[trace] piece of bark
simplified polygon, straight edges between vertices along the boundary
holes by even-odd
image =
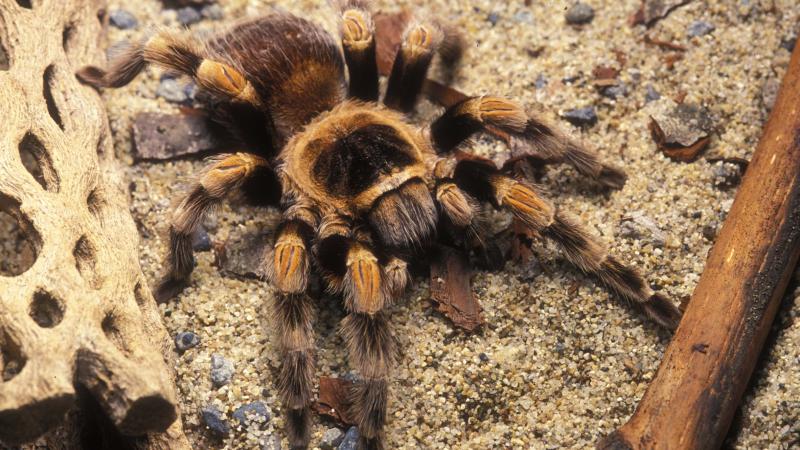
[[[213,244],[214,256],[214,264],[223,274],[243,278],[261,278],[265,275],[263,262],[271,240],[269,235],[256,231],[246,231],[238,233],[234,231],[224,243]]]
[[[133,155],[135,161],[161,161],[193,156],[200,157],[218,149],[218,145],[207,126],[207,118],[202,114],[168,114],[145,112],[136,115],[133,126],[134,151]]]
[[[349,413],[350,403],[348,400],[353,382],[342,378],[324,377],[319,378],[319,397],[316,406],[316,411],[321,415],[329,418],[335,421],[339,426],[349,426],[356,425],[356,421]]]
[[[661,109],[652,115],[649,127],[653,137],[660,151],[670,158],[685,162],[690,162],[696,159],[700,152],[707,147],[710,141],[709,135],[713,130],[713,124],[708,111],[695,105],[685,104],[671,105],[665,100]]]
[[[675,9],[690,2],[692,0],[642,0],[640,8],[633,14],[629,20],[630,25],[636,25],[643,24],[649,27],[653,25],[659,20],[664,18]]]
[[[102,101],[95,91],[78,83],[73,70],[104,58],[100,41],[105,2],[94,0],[41,0],[30,2],[0,0],[0,44],[8,59],[5,70],[0,70],[0,103],[3,109],[0,130],[0,209],[16,218],[35,249],[35,261],[21,273],[0,278],[0,370],[4,375],[0,384],[0,441],[10,445],[27,442],[59,427],[62,437],[47,441],[52,449],[67,446],[63,436],[79,436],[78,426],[96,433],[101,425],[89,426],[96,414],[84,409],[69,430],[59,426],[80,398],[87,398],[105,418],[99,420],[127,436],[148,436],[130,441],[131,445],[150,449],[189,448],[180,424],[171,368],[172,347],[139,264],[137,230],[130,215],[124,183],[112,147],[109,128]],[[21,154],[33,152],[36,168],[31,171],[22,164]]]
[[[444,246],[438,246],[434,257],[431,263],[430,280],[431,299],[436,303],[436,309],[453,321],[455,325],[469,332],[475,331],[485,323],[482,313],[482,309],[473,294],[470,281],[471,273],[469,261],[465,254],[453,248]]]
[[[709,255],[706,266],[655,377],[630,420],[597,445],[602,449],[719,448],[723,442],[747,385],[800,254],[800,108],[800,46],[795,49],[774,108],[725,222]]]

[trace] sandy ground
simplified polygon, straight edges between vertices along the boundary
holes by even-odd
[[[780,44],[799,30],[800,6],[793,0],[693,1],[650,28],[627,26],[627,17],[638,7],[638,0],[611,2],[589,1],[597,13],[592,23],[577,28],[566,24],[563,17],[571,2],[513,2],[444,0],[376,3],[387,11],[401,4],[453,21],[472,42],[456,86],[468,94],[496,93],[542,109],[576,137],[596,148],[605,160],[624,168],[631,177],[623,190],[606,195],[566,167],[550,168],[542,181],[554,202],[573,212],[609,245],[614,253],[646,273],[649,282],[677,301],[690,295],[702,271],[706,255],[734,197],[735,189],[716,186],[724,169],[706,159],[711,156],[750,158],[767,113],[770,91],[787,66],[790,53]],[[571,268],[548,247],[536,248],[536,260],[525,267],[509,264],[498,273],[476,272],[473,283],[489,324],[477,335],[466,336],[430,307],[426,280],[419,280],[391,314],[402,349],[402,361],[395,375],[388,433],[391,448],[585,448],[626,421],[654,375],[669,336],[616,301],[592,279]],[[213,265],[212,252],[199,253],[191,287],[160,309],[169,332],[194,331],[202,342],[178,358],[176,368],[186,431],[197,448],[272,448],[284,436],[274,380],[278,361],[267,310],[275,292],[265,282],[224,277]],[[153,283],[160,272],[168,210],[181,185],[204,165],[198,160],[133,165],[129,130],[132,116],[141,111],[176,111],[176,106],[155,95],[161,72],[150,69],[127,87],[106,93],[117,153],[128,165],[133,212],[141,232],[141,263]],[[800,445],[800,304],[797,289],[784,302],[767,352],[728,443],[735,448],[787,448]],[[647,129],[649,115],[660,103],[644,101],[648,85],[667,99],[686,92],[686,102],[707,107],[717,130],[704,157],[691,164],[673,162],[657,152]],[[343,343],[336,330],[343,313],[338,300],[320,301],[317,324],[317,375],[344,376],[348,371]],[[264,401],[274,417],[266,426],[239,427],[225,440],[213,438],[201,421],[200,409],[215,404],[233,425],[230,414],[243,403]],[[278,5],[336,30],[333,12],[323,1],[286,1],[220,0],[226,20],[257,15]],[[275,212],[227,204],[206,225],[215,243],[245,229],[268,228],[275,222]],[[123,8],[135,14],[140,26],[132,30],[110,29],[110,43],[141,37],[150,25],[178,26],[174,10],[164,12],[158,0],[114,1],[110,9]],[[628,93],[617,99],[604,98],[591,83],[593,69],[600,64],[619,68]],[[233,381],[220,389],[211,388],[210,359],[215,352],[234,362]],[[583,131],[558,118],[565,110],[594,105],[600,122]],[[688,47],[684,58],[669,69],[662,60],[670,52],[644,44],[644,33]],[[482,137],[474,144],[474,151],[493,156],[505,150],[501,143]],[[687,37],[688,26],[698,19],[713,24],[714,31],[702,37]],[[641,215],[652,224],[623,233],[622,219]],[[439,110],[425,103],[414,120],[422,124]],[[315,420],[313,443],[333,424]],[[190,28],[198,32],[222,23],[204,19]],[[622,67],[614,52],[622,51],[627,61]]]

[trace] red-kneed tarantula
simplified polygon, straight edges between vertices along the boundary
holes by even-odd
[[[385,308],[401,296],[410,278],[408,264],[427,257],[438,242],[472,251],[481,241],[480,210],[487,205],[508,210],[530,230],[557,243],[570,263],[598,278],[615,293],[643,309],[648,316],[664,327],[675,328],[681,313],[668,299],[654,292],[636,270],[622,263],[568,214],[541,197],[534,186],[468,151],[469,137],[488,130],[498,130],[539,158],[566,162],[601,184],[620,188],[625,178],[623,172],[601,163],[596,156],[511,100],[488,96],[469,97],[454,104],[428,126],[419,129],[406,119],[414,110],[433,57],[439,52],[446,63],[457,61],[461,42],[453,30],[434,21],[410,21],[396,52],[381,105],[374,21],[365,3],[350,0],[341,3],[341,48],[330,34],[307,20],[282,12],[235,24],[229,31],[204,40],[174,32],[161,31],[119,57],[107,70],[87,66],[78,73],[81,80],[99,87],[120,87],[130,82],[149,62],[191,77],[207,95],[206,110],[236,139],[236,152],[215,158],[180,202],[171,217],[165,276],[159,287],[159,295],[170,294],[186,283],[193,267],[191,237],[207,211],[236,191],[267,204],[279,207],[283,218],[263,262],[276,291],[274,318],[282,360],[277,382],[285,409],[288,439],[295,449],[308,446],[314,371],[311,298],[306,294],[311,270],[321,275],[330,292],[342,294],[347,315],[341,324],[351,364],[362,377],[352,390],[352,412],[359,427],[361,448],[382,448],[391,373],[397,361],[396,344]]]

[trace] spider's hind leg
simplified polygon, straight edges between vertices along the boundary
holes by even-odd
[[[437,153],[448,153],[454,150],[471,136],[490,127],[508,134],[516,145],[527,146],[537,156],[549,162],[563,161],[573,166],[580,174],[590,177],[602,185],[617,189],[625,185],[626,175],[619,169],[601,162],[595,153],[576,143],[539,118],[526,112],[520,105],[503,98],[486,96],[468,98],[448,108],[443,115],[432,123],[430,129],[431,138]]]
[[[461,161],[455,169],[454,178],[459,187],[479,199],[510,210],[522,223],[558,245],[567,259],[584,272],[595,274],[602,282],[618,295],[642,308],[650,318],[665,328],[675,329],[680,321],[681,313],[671,301],[651,289],[637,270],[624,264],[617,258],[609,254],[606,248],[569,214],[563,212],[540,196],[532,186],[501,174],[491,161],[472,159]]]

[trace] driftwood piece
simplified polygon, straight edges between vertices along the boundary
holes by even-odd
[[[124,184],[113,153],[108,123],[100,96],[90,88],[80,85],[73,74],[75,67],[98,63],[102,56],[100,40],[105,20],[104,2],[93,0],[0,0],[0,53],[4,54],[0,75],[0,210],[16,218],[33,249],[33,259],[16,273],[0,275],[0,431],[0,441],[12,445],[29,441],[57,427],[78,401],[90,396],[120,433],[127,436],[148,436],[131,443],[139,448],[189,448],[180,423],[169,359],[173,350],[138,262],[138,234],[128,208]],[[80,434],[75,430],[62,433],[67,436]]]
[[[728,217],[710,254],[704,272],[654,379],[630,420],[600,443],[598,448],[627,449],[718,448],[722,444],[757,360],[800,253],[800,106],[800,45],[795,50],[772,113],[748,168]]]

